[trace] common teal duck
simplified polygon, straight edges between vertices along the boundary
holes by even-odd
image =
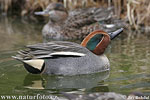
[[[27,70],[28,71],[31,73],[36,74],[47,74],[52,75],[50,74],[61,75],[71,75],[86,74],[100,72],[104,71],[109,70],[109,66],[110,66],[108,58],[103,54],[109,43],[111,39],[115,38],[117,35],[123,31],[123,28],[119,29],[114,32],[110,33],[103,32],[105,31],[97,30],[92,32],[88,35],[85,38],[82,42],[81,45],[76,43],[64,41],[54,41],[46,43],[41,43],[32,45],[28,45],[26,50],[22,50],[18,52],[20,54],[13,57],[15,58],[22,62]]]
[[[112,8],[97,8],[95,7],[83,9],[78,9],[71,11],[67,11],[63,4],[59,3],[52,3],[43,11],[39,12],[35,12],[36,15],[42,15],[49,16],[49,21],[43,28],[42,32],[44,39],[48,40],[51,39],[59,40],[62,39],[81,39],[85,38],[88,34],[95,30],[100,30],[101,28],[101,24],[100,26],[99,22],[107,20],[111,18],[112,16]]]

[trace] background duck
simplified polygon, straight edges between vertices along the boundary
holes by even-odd
[[[13,58],[17,59],[22,62],[27,70],[28,71],[31,73],[36,74],[45,74],[52,75],[50,74],[61,75],[70,75],[87,74],[105,71],[109,70],[109,66],[110,66],[108,58],[103,54],[105,50],[109,44],[110,40],[113,39],[124,30],[122,28],[118,30],[109,34],[103,31],[99,30],[92,32],[82,41],[81,45],[76,43],[64,41],[56,41],[45,43],[41,43],[33,45],[28,45],[27,48],[29,49],[18,51],[19,55],[18,55]]]
[[[113,26],[111,23],[111,29],[109,25],[109,28],[105,25],[107,24],[103,22],[101,22],[105,24],[99,24],[99,22],[109,20],[112,18],[113,11],[112,13],[112,8],[95,8],[97,7],[83,9],[79,9],[68,12],[64,6],[60,3],[52,3],[48,5],[48,6],[44,11],[40,12],[35,12],[36,15],[42,15],[49,16],[49,22],[43,27],[42,32],[44,39],[48,40],[53,39],[57,40],[64,39],[82,39],[90,33],[95,30],[100,29],[104,29],[104,31],[109,32],[115,31],[117,27],[121,28],[121,25],[115,24],[113,22]],[[110,31],[109,29],[110,28]]]

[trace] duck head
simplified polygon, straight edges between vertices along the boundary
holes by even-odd
[[[54,22],[58,22],[66,20],[68,16],[68,13],[66,9],[63,5],[62,3],[52,3],[49,5],[48,6],[44,11],[39,12],[35,12],[36,16],[37,15],[49,16],[50,20]]]
[[[94,54],[99,55],[103,54],[108,45],[109,45],[110,41],[120,34],[123,30],[123,28],[119,29],[117,31],[109,33],[105,32],[101,30],[97,30],[92,32],[87,36],[85,38],[82,42],[81,45],[85,47],[94,53]]]

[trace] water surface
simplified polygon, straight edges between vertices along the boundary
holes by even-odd
[[[60,92],[95,93],[93,92],[114,92],[123,94],[127,95],[132,92],[136,92],[138,91],[142,92],[146,95],[150,95],[150,41],[150,37],[145,33],[139,34],[135,32],[128,32],[128,34],[124,32],[124,33],[114,40],[113,40],[105,53],[109,59],[111,64],[111,68],[110,72],[106,72],[93,74],[89,75],[67,76],[66,77],[60,76],[33,75],[28,73],[24,68],[21,63],[11,58],[12,55],[15,55],[17,50],[23,49],[25,45],[30,44],[39,43],[37,42],[42,42],[41,30],[43,25],[38,23],[16,19],[8,18],[1,18],[0,21],[0,79],[0,94],[3,95],[13,94],[17,95],[22,94],[34,95],[38,93],[43,94],[51,94],[60,95]]]

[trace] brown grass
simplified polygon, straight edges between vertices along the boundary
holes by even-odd
[[[114,11],[117,16],[118,17],[123,19],[127,18],[129,21],[129,23],[133,28],[138,29],[142,26],[150,26],[150,0],[22,0],[20,4],[20,6],[18,3],[17,8],[20,9],[20,12],[19,12],[21,16],[25,16],[31,14],[36,10],[41,10],[46,8],[46,6],[52,2],[63,2],[64,6],[69,9],[71,10],[77,8],[87,7],[96,6],[101,6],[105,7],[114,6],[115,10]],[[13,11],[14,7],[16,6],[17,2],[20,2],[20,0],[0,0],[0,11],[7,14],[9,11]],[[18,8],[18,4],[19,6]]]
[[[127,7],[127,16],[129,20],[130,24],[131,25],[133,25],[137,30],[139,27],[140,26],[150,26],[150,0],[128,0]]]

